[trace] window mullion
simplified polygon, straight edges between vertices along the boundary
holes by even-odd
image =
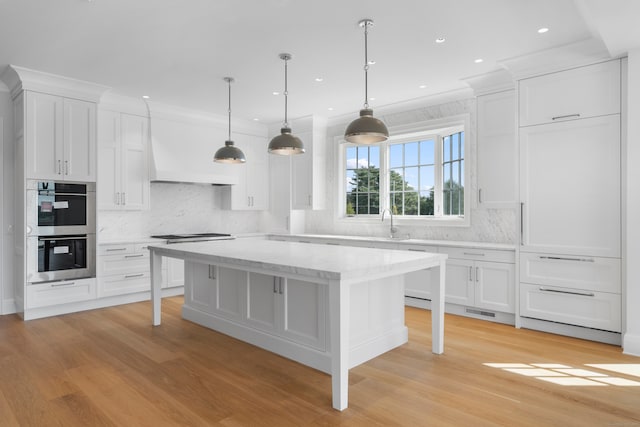
[[[436,141],[435,148],[435,163],[434,167],[435,171],[435,178],[434,201],[434,216],[438,217],[442,216],[443,194],[443,148],[442,146],[443,142],[443,138],[440,136],[438,136]]]

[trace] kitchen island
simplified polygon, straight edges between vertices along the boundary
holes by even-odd
[[[432,288],[432,351],[437,354],[443,353],[445,264],[447,255],[382,249],[361,248],[253,239],[239,239],[223,241],[185,243],[162,246],[150,246],[152,309],[153,326],[161,324],[161,265],[163,256],[183,259],[185,263],[185,299],[183,310],[184,318],[331,374],[333,407],[341,411],[348,406],[348,373],[349,369],[407,342],[408,334],[404,321],[404,273],[432,268],[439,269],[439,286]]]

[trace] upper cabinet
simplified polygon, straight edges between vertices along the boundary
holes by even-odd
[[[620,113],[620,62],[616,60],[522,80],[519,83],[519,127],[548,123]]]
[[[148,155],[148,118],[140,116],[105,110],[101,110],[99,116],[98,155],[100,159],[98,174],[97,201],[98,209],[107,210],[139,210],[148,209],[150,193]]]
[[[477,140],[478,150],[477,154],[478,206],[485,208],[513,208],[517,202],[517,147],[515,90],[508,90],[477,97]]]
[[[231,166],[238,171],[238,184],[225,187],[227,193],[225,201],[225,208],[235,210],[265,210],[269,208],[269,184],[268,161],[268,142],[266,137],[262,137],[240,134],[234,135],[235,145],[244,152],[246,159],[246,163]]]
[[[25,91],[25,138],[26,158],[25,166],[27,179],[85,181],[96,181],[96,103],[36,92]]]
[[[292,196],[291,205],[292,209],[303,210],[320,210],[326,208],[326,121],[318,117],[312,116],[294,122],[292,127],[294,132],[304,143],[305,153],[298,155],[292,156],[291,167],[291,190]]]

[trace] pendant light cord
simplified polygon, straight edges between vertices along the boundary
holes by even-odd
[[[364,66],[365,78],[365,93],[364,108],[367,109],[369,108],[368,99],[368,71],[369,67],[368,56],[368,28],[370,24],[366,21],[363,26],[364,26],[364,36],[365,58]]]
[[[284,127],[288,129],[288,117],[287,113],[288,107],[288,87],[287,83],[288,79],[288,58],[284,57],[285,67],[285,88],[284,92],[285,98],[285,108]]]
[[[228,141],[231,141],[231,79],[229,79],[228,82]]]

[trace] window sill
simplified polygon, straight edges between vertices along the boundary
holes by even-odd
[[[404,217],[394,216],[394,225],[399,226],[422,227],[470,227],[470,221],[469,216],[463,217],[435,217],[431,218],[411,217],[408,218]],[[337,221],[346,224],[363,224],[361,225],[377,224],[381,222],[381,215],[371,215],[367,216],[344,216],[338,217]],[[385,222],[389,221],[388,216],[385,214]]]

